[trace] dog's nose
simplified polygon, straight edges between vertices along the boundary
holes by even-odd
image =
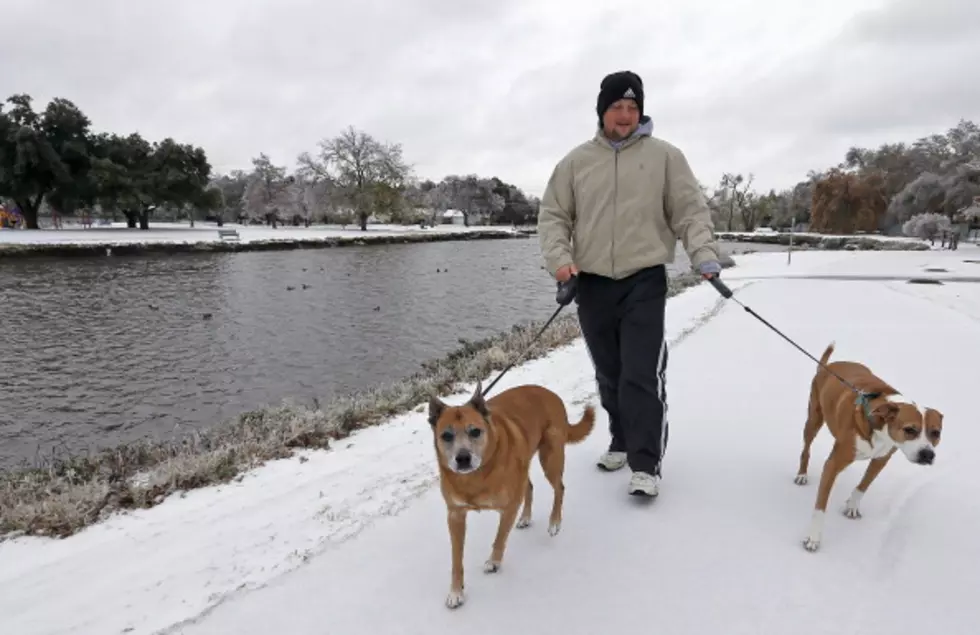
[[[457,466],[461,468],[465,468],[470,467],[472,458],[471,453],[467,450],[462,450],[457,453],[456,458],[456,462]]]
[[[917,457],[917,462],[921,464],[927,465],[931,465],[934,461],[935,457],[935,451],[931,448],[926,447],[919,450]]]

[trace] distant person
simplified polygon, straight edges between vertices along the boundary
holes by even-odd
[[[598,128],[593,138],[573,148],[554,168],[541,201],[537,225],[545,267],[560,283],[578,275],[577,301],[580,324],[595,370],[601,404],[609,415],[611,442],[597,465],[610,472],[628,464],[632,472],[628,493],[653,497],[659,494],[662,461],[668,438],[665,374],[668,356],[664,328],[668,275],[665,264],[672,262],[678,237],[694,266],[705,279],[721,273],[719,250],[709,210],[684,154],[672,144],[651,136],[653,123],[643,112],[644,90],[641,78],[631,71],[611,73],[602,80],[597,100]]]

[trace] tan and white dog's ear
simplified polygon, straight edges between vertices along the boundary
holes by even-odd
[[[431,395],[428,406],[428,420],[431,426],[435,426],[440,417],[447,407],[448,406],[435,395]]]
[[[882,425],[888,425],[894,422],[899,411],[899,406],[893,403],[883,403],[872,411],[872,417],[875,424]]]
[[[485,417],[489,415],[489,410],[484,398],[482,388],[482,381],[478,380],[473,394],[470,399],[469,403],[483,416]]]

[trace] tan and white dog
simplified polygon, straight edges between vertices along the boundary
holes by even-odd
[[[594,428],[595,411],[588,405],[577,425],[569,424],[564,403],[557,394],[541,386],[525,385],[509,389],[485,401],[479,381],[469,402],[459,406],[450,406],[435,397],[430,399],[428,416],[433,432],[433,440],[439,467],[441,491],[447,507],[451,549],[451,586],[445,605],[454,609],[464,602],[463,552],[468,511],[496,510],[501,514],[491,553],[484,566],[484,573],[495,573],[500,568],[509,534],[513,526],[524,528],[530,526],[533,487],[529,477],[530,463],[536,452],[544,473],[554,491],[548,531],[551,536],[557,535],[561,526],[564,491],[563,476],[565,460],[565,444],[582,442]],[[518,521],[518,512],[523,501],[523,508]]]
[[[936,409],[921,406],[906,398],[860,363],[845,361],[827,363],[835,348],[832,342],[824,352],[820,362],[868,396],[863,403],[852,390],[820,366],[812,382],[796,485],[806,485],[811,443],[825,423],[834,437],[834,445],[824,464],[809,530],[803,544],[808,551],[816,551],[821,543],[828,500],[837,476],[852,463],[859,460],[870,460],[863,477],[849,497],[843,511],[846,517],[856,519],[861,517],[860,500],[896,451],[900,450],[911,463],[930,466],[934,461],[943,426],[943,414]]]

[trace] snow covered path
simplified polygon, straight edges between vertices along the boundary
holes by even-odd
[[[541,522],[546,496],[539,496],[538,523],[527,532],[514,532],[502,571],[491,577],[481,572],[495,525],[495,515],[473,516],[467,541],[468,603],[450,613],[441,604],[447,588],[449,555],[442,500],[434,489],[396,518],[380,523],[369,534],[254,593],[240,596],[185,633],[267,633],[279,628],[292,633],[467,633],[538,632],[571,633],[625,632],[765,634],[973,632],[979,612],[972,595],[979,586],[980,469],[974,455],[980,435],[973,423],[976,374],[943,364],[950,352],[980,341],[980,323],[928,298],[932,290],[895,290],[892,284],[770,281],[744,288],[740,298],[777,325],[784,325],[805,346],[819,354],[830,339],[838,341],[838,356],[865,360],[915,398],[944,410],[947,433],[936,465],[929,470],[894,460],[866,497],[862,521],[829,514],[823,550],[811,555],[800,547],[816,488],[793,485],[812,362],[732,305],[673,350],[669,378],[672,429],[662,496],[652,505],[641,505],[624,494],[627,474],[601,474],[592,466],[606,439],[599,433],[569,452],[565,520],[560,536],[550,539]],[[852,467],[839,479],[830,504],[837,510],[859,478],[862,467]],[[552,380],[568,399],[589,391],[589,381],[565,382]],[[826,433],[815,445],[815,470],[830,447]],[[547,492],[547,484],[535,470],[537,492]],[[584,356],[573,366],[569,359],[558,368],[583,367]]]
[[[455,612],[445,609],[450,557],[444,506],[436,487],[432,444],[422,412],[356,435],[335,451],[271,464],[236,484],[191,493],[155,509],[115,519],[62,542],[20,539],[0,544],[0,633],[70,633],[290,634],[591,633],[635,631],[679,635],[765,635],[974,633],[980,612],[974,593],[980,586],[980,463],[977,459],[976,353],[980,348],[980,286],[964,283],[941,286],[816,280],[734,280],[771,267],[771,254],[760,254],[726,276],[738,297],[817,356],[834,339],[838,358],[862,360],[913,398],[941,409],[946,418],[936,465],[925,469],[894,459],[863,499],[863,520],[852,521],[837,513],[865,466],[851,466],[836,482],[821,551],[809,554],[801,546],[817,487],[793,484],[813,363],[733,303],[723,303],[707,285],[668,302],[668,327],[672,344],[668,378],[671,429],[662,494],[650,505],[626,496],[627,471],[605,475],[593,463],[607,442],[603,412],[592,437],[568,450],[564,523],[558,537],[548,537],[545,520],[551,492],[535,463],[535,525],[512,533],[502,570],[491,577],[481,572],[496,525],[496,514],[471,514],[466,544],[467,602]],[[539,381],[567,398],[573,418],[595,396],[587,353],[581,342],[510,372],[499,387]],[[865,254],[808,254],[793,268],[851,275],[877,271]],[[957,253],[903,252],[902,266],[915,271],[944,262],[947,268],[979,254],[974,248]],[[814,444],[811,477],[817,474],[831,443],[825,430]]]

